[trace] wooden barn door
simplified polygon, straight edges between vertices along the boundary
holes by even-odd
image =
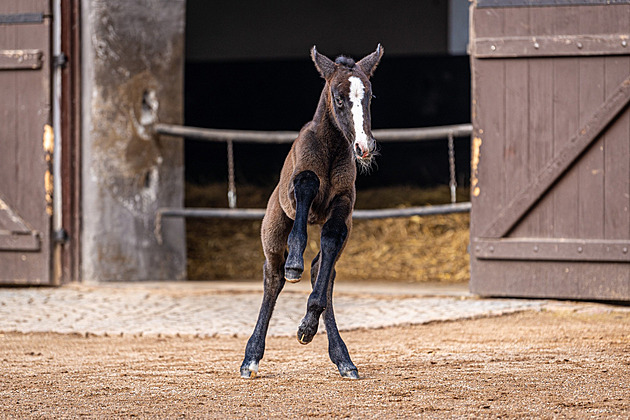
[[[48,0],[1,0],[0,5],[0,283],[21,284],[48,284],[51,280],[51,249],[50,242],[52,178],[50,170],[53,142],[52,129],[50,125],[50,9]]]
[[[630,1],[618,1],[611,5],[585,0],[563,1],[561,6],[553,6],[554,1],[509,1],[511,7],[501,7],[508,2],[499,0],[478,0],[472,7],[471,54],[473,81],[473,161],[471,231],[471,291],[483,295],[620,300],[630,300],[630,68]]]

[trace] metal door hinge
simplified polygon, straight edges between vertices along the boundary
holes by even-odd
[[[53,66],[57,68],[59,67],[61,68],[65,68],[67,64],[68,60],[68,58],[66,54],[62,52],[58,55],[54,56],[53,62]]]
[[[63,244],[67,243],[69,239],[69,235],[65,229],[61,229],[53,232],[53,241],[56,243]]]

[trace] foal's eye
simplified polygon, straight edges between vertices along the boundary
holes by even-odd
[[[343,98],[342,98],[339,96],[335,96],[335,100],[337,107],[342,108],[344,104]]]

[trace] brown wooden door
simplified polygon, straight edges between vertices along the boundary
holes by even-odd
[[[50,223],[52,211],[52,176],[50,171],[53,148],[53,138],[50,123],[50,9],[48,0],[3,0],[0,4],[0,283],[17,284],[49,284],[51,280],[51,246]]]
[[[484,295],[523,296],[619,300],[630,300],[630,78],[630,2],[607,5],[590,5],[585,1],[550,7],[496,7],[501,1],[478,1],[472,9],[471,53],[473,80],[473,164],[471,230],[471,291]]]

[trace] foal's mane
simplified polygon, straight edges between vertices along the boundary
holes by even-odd
[[[355,62],[352,58],[348,57],[342,55],[342,56],[337,57],[335,61],[336,64],[339,64],[351,69],[355,67]]]

